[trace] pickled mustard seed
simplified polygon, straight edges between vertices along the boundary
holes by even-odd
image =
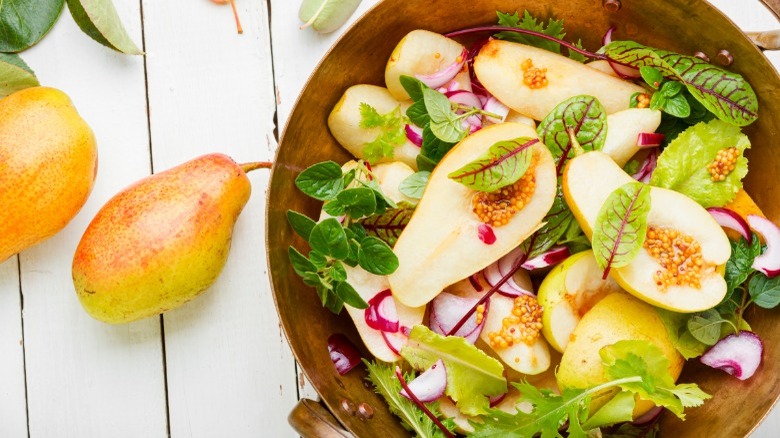
[[[529,345],[533,344],[538,338],[542,327],[542,318],[543,310],[535,297],[528,295],[522,295],[515,298],[511,314],[502,320],[502,326],[499,331],[488,333],[489,343],[494,348],[507,348],[513,345],[523,342]]]
[[[516,213],[526,206],[533,196],[535,189],[535,181],[534,162],[523,176],[515,183],[491,193],[481,192],[476,192],[472,199],[472,209],[481,222],[497,227],[506,225]]]
[[[715,158],[712,163],[708,165],[708,171],[710,174],[713,181],[723,181],[735,168],[737,161],[740,156],[740,150],[736,147],[731,147],[729,148],[725,148],[718,151]]]
[[[688,286],[700,289],[701,285],[702,271],[704,263],[700,244],[692,237],[675,230],[653,227],[648,227],[647,237],[643,246],[657,262],[664,268],[656,272],[653,277],[656,284],[662,291],[666,291],[670,286]]]
[[[523,83],[532,89],[539,89],[548,85],[547,73],[547,69],[534,67],[533,62],[529,57],[520,65],[523,72]]]

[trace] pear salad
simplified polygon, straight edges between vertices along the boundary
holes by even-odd
[[[676,383],[686,360],[698,360],[744,381],[760,367],[763,344],[743,316],[748,305],[774,309],[780,300],[780,229],[768,220],[741,185],[748,170],[749,139],[740,129],[758,119],[757,95],[742,76],[710,64],[704,55],[690,56],[614,39],[610,28],[596,53],[564,40],[563,20],[536,21],[529,13],[498,13],[498,24],[442,34],[413,30],[400,41],[387,62],[384,86],[360,84],[347,89],[328,117],[329,132],[355,159],[346,163],[321,162],[302,171],[294,182],[303,193],[324,203],[319,219],[288,211],[290,227],[309,245],[308,253],[289,247],[290,265],[332,313],[347,311],[373,360],[364,359],[369,379],[407,429],[419,436],[530,437],[653,436],[662,411],[684,419],[684,409],[698,407],[710,396],[692,382]],[[333,334],[327,344],[337,371],[343,375],[362,362],[360,354],[343,334]],[[477,42],[467,47],[457,41],[466,35]]]

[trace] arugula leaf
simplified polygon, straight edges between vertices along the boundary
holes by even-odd
[[[402,145],[406,142],[405,123],[399,106],[393,110],[385,114],[379,114],[377,110],[363,101],[360,105],[360,112],[361,116],[360,127],[364,129],[370,129],[377,128],[381,131],[374,140],[365,144],[363,150],[365,159],[371,163],[375,163],[383,158],[393,158],[395,147]]]
[[[677,350],[686,360],[701,356],[710,346],[696,339],[688,330],[687,326],[688,322],[692,316],[691,314],[683,314],[662,309],[656,308],[656,312],[659,316],[664,324],[670,340]]]
[[[589,418],[582,425],[582,429],[589,430],[596,428],[633,420],[633,413],[635,405],[635,394],[629,391],[621,391],[600,408]]]
[[[529,137],[522,137],[511,140],[497,142],[490,147],[488,151],[475,160],[448,174],[449,178],[473,190],[484,192],[492,192],[513,184],[523,177],[530,167],[533,157],[532,147],[540,141]]]
[[[562,40],[566,35],[563,28],[564,20],[554,20],[550,18],[546,26],[543,21],[539,23],[526,9],[521,20],[518,12],[510,14],[497,11],[498,19],[498,24],[502,26],[512,27],[534,31],[549,35]],[[500,32],[494,36],[499,39],[516,42],[544,49],[554,53],[560,53],[560,44],[554,41],[547,40],[539,37],[511,32]]]
[[[338,164],[332,161],[326,161],[311,166],[300,173],[295,181],[296,186],[305,194],[315,199],[323,201],[327,200],[334,199],[338,193],[342,191],[344,187],[344,181],[342,177],[342,169]]]
[[[699,123],[685,130],[666,147],[659,157],[650,181],[651,185],[671,189],[684,194],[696,201],[704,207],[719,207],[728,204],[742,187],[742,181],[748,170],[748,159],[741,155],[751,144],[746,135],[742,134],[739,128],[718,120],[713,120],[708,123]],[[712,176],[707,168],[714,160],[719,150],[734,147],[739,149],[740,155],[734,168],[723,181],[713,181]]]
[[[691,335],[697,340],[702,343],[710,346],[715,345],[721,336],[721,326],[727,323],[715,309],[709,309],[708,310],[694,314],[687,321],[687,328]]]
[[[641,249],[646,238],[647,220],[651,205],[650,192],[650,187],[639,182],[631,182],[620,187],[610,194],[602,206],[595,221],[592,239],[592,244],[595,257],[599,265],[604,271],[604,279],[612,267],[620,268],[629,264]]]
[[[415,209],[405,206],[394,209],[388,209],[383,215],[375,215],[359,220],[358,223],[363,226],[367,235],[373,236],[377,237],[387,243],[390,247],[394,246],[401,233],[408,223]]]
[[[443,360],[447,370],[447,387],[446,392],[457,404],[458,409],[466,415],[480,415],[488,412],[489,404],[487,397],[501,394],[507,391],[507,382],[503,375],[504,369],[501,363],[486,354],[463,338],[453,336],[445,337],[435,333],[424,326],[418,324],[411,331],[407,345],[402,348],[400,355],[416,369],[425,370],[439,359]]]
[[[571,140],[572,133],[584,151],[602,150],[607,134],[607,125],[606,112],[596,97],[584,95],[579,95],[568,99],[557,105],[539,124],[537,132],[541,141],[548,147],[557,163],[556,169],[558,176],[562,174],[565,163],[574,156],[574,145]]]
[[[422,195],[430,177],[430,171],[418,171],[403,180],[399,186],[399,191],[406,197],[414,199],[421,199]]]
[[[758,273],[751,278],[748,286],[748,290],[753,303],[762,308],[770,309],[777,307],[780,302],[780,277],[769,278],[762,273]]]
[[[316,222],[308,217],[292,210],[288,210],[287,215],[288,221],[293,229],[294,232],[303,238],[308,241],[312,230],[316,224]]]

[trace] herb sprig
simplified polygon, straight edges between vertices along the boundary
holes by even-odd
[[[373,164],[384,158],[393,158],[395,147],[402,145],[406,142],[405,125],[405,121],[399,106],[385,114],[380,114],[375,108],[364,102],[360,104],[360,114],[361,116],[360,127],[364,129],[378,128],[380,132],[374,140],[365,144],[363,148],[364,159]]]

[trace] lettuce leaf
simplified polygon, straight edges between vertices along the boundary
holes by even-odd
[[[460,411],[467,415],[480,415],[488,413],[489,402],[487,397],[502,394],[507,391],[507,382],[503,375],[504,369],[500,362],[486,354],[460,337],[444,337],[433,332],[424,326],[418,325],[411,330],[408,344],[401,350],[400,355],[416,369],[423,370],[428,368],[439,359],[443,360],[447,371],[447,385],[446,394],[455,401]]]
[[[706,208],[723,206],[731,202],[742,187],[742,180],[748,172],[748,160],[743,156],[744,150],[750,147],[750,141],[737,127],[719,120],[713,120],[707,123],[699,123],[687,129],[671,142],[659,157],[657,166],[650,180],[651,185],[675,190],[688,196]],[[708,169],[719,151],[731,147],[737,147],[741,153],[734,168],[723,181],[713,181]]]

